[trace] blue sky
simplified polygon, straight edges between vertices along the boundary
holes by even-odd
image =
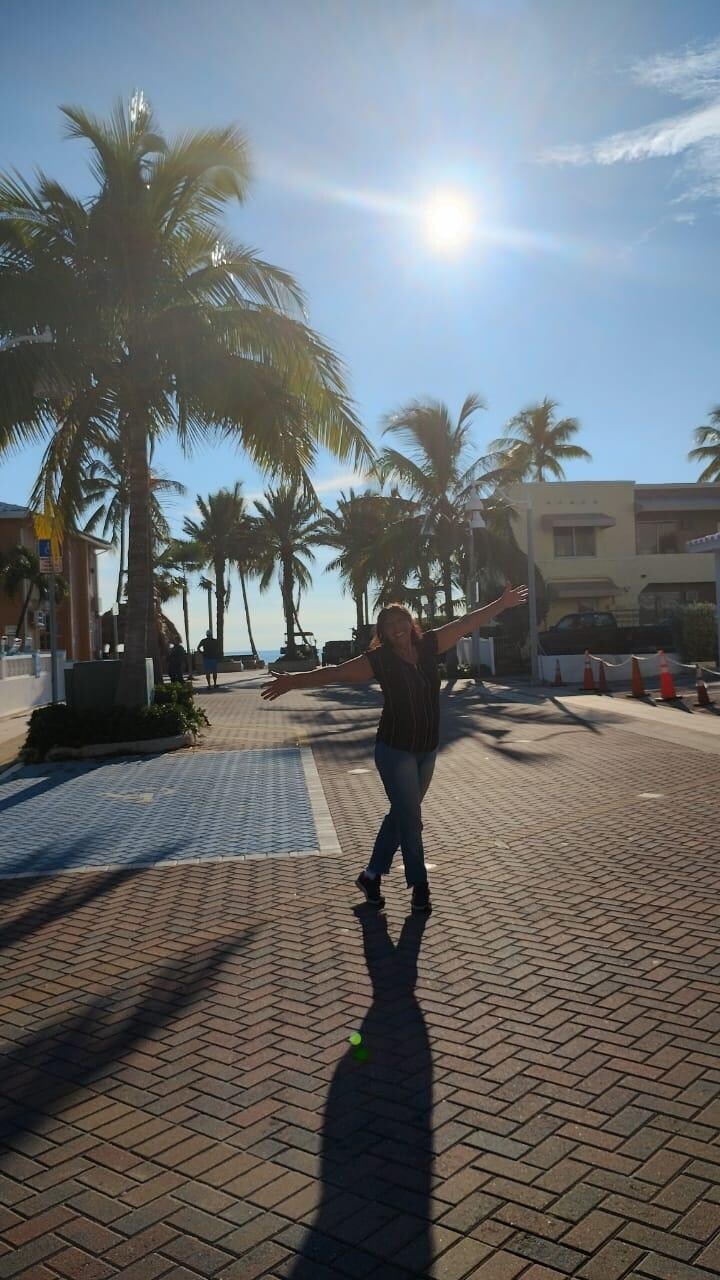
[[[100,115],[139,86],[149,98],[165,133],[235,121],[249,137],[256,172],[250,199],[228,219],[233,235],[295,273],[309,296],[311,322],[343,355],[365,429],[377,441],[382,417],[410,398],[431,394],[457,410],[468,391],[479,391],[489,404],[475,425],[478,454],[517,409],[548,394],[581,423],[581,439],[594,461],[568,468],[569,479],[693,480],[698,472],[686,459],[691,431],[720,399],[717,346],[720,318],[718,213],[720,209],[720,10],[714,0],[426,0],[205,0],[125,0],[121,5],[82,0],[4,0],[0,57],[0,167],[29,174],[37,165],[80,192],[90,192],[86,153],[81,144],[63,140],[59,103],[79,103]],[[175,524],[194,507],[194,496],[240,479],[248,496],[264,486],[239,453],[210,447],[187,460],[168,442],[156,454],[158,468],[189,485],[168,511]],[[422,212],[435,191],[460,192],[473,210],[473,236],[461,253],[433,250],[423,232]],[[314,589],[303,602],[302,617],[320,640],[348,635],[355,613],[319,554]],[[39,456],[29,451],[0,463],[0,498],[16,502],[28,497]],[[277,648],[283,639],[279,594],[251,592],[259,646]],[[325,456],[316,475],[325,502],[350,483],[348,468]],[[227,622],[227,648],[247,647],[238,589]],[[205,598],[197,591],[193,603],[193,633],[202,635]],[[113,558],[103,555],[102,595],[111,602]]]

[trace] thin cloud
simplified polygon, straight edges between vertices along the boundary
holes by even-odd
[[[313,482],[313,487],[316,494],[325,494],[337,492],[369,483],[367,474],[352,472],[339,473]],[[247,503],[264,499],[264,490],[244,494]]]
[[[656,158],[683,157],[681,172],[686,188],[677,200],[685,200],[720,197],[720,40],[697,50],[688,50],[678,55],[659,55],[635,64],[631,70],[632,79],[641,86],[658,90],[701,104],[693,110],[662,118],[640,128],[618,132],[598,141],[587,144],[552,147],[539,158],[546,163],[569,165],[608,165],[637,162]]]
[[[708,100],[720,95],[720,39],[697,51],[687,50],[681,55],[658,55],[635,64],[632,69],[633,77],[639,84],[674,94],[687,100]]]

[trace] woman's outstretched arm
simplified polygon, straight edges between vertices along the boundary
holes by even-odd
[[[490,604],[465,614],[464,616],[437,629],[438,652],[443,653],[455,645],[462,638],[481,626],[487,625],[491,620],[507,609],[526,604],[528,599],[528,590],[526,586],[513,587],[508,583],[502,596]]]
[[[336,666],[327,666],[301,672],[279,675],[261,688],[261,696],[266,700],[273,700],[292,690],[319,687],[333,683],[346,684],[369,682],[375,677],[367,657],[361,655]]]

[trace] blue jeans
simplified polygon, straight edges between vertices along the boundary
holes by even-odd
[[[410,887],[427,880],[422,839],[421,803],[428,788],[434,771],[437,752],[415,753],[395,749],[378,740],[375,749],[375,762],[391,806],[380,827],[368,867],[371,874],[384,875],[388,873],[397,848],[401,847],[407,885]]]

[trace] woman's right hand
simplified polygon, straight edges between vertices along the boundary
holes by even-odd
[[[261,696],[264,700],[271,701],[290,691],[295,687],[293,674],[282,674],[274,677],[273,681],[261,687]]]

